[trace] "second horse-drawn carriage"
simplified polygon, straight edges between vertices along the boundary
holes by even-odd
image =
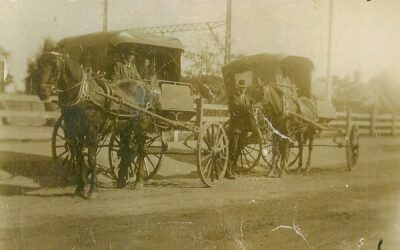
[[[262,136],[258,141],[250,140],[241,145],[241,152],[239,158],[239,170],[246,171],[259,164],[260,159],[265,159],[260,165],[270,168],[273,176],[273,170],[279,162],[282,168],[298,163],[298,170],[302,168],[303,148],[308,140],[308,157],[306,165],[306,170],[310,165],[310,160],[314,136],[321,131],[337,131],[333,144],[322,146],[342,147],[346,149],[347,165],[350,171],[356,164],[358,156],[358,130],[356,125],[348,124],[347,134],[329,125],[329,122],[336,118],[335,111],[332,104],[327,101],[316,99],[312,93],[312,75],[314,68],[312,61],[304,57],[264,53],[243,57],[226,65],[222,69],[228,99],[233,96],[240,81],[247,82],[247,94],[254,103],[253,110],[257,126]],[[232,110],[232,105],[228,102],[229,106]]]

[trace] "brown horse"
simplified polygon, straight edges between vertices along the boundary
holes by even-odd
[[[285,169],[285,172],[288,165],[291,144],[291,140],[294,139],[298,142],[299,153],[298,155],[291,164],[293,164],[295,160],[298,160],[298,166],[297,170],[300,171],[303,163],[303,149],[306,142],[309,141],[309,151],[306,169],[310,167],[310,161],[314,136],[316,132],[315,127],[299,118],[299,116],[305,117],[309,119],[314,120],[316,116],[315,112],[310,101],[302,98],[294,99],[289,97],[285,97],[283,93],[278,89],[268,84],[254,84],[250,90],[249,93],[255,102],[261,103],[263,108],[263,112],[267,119],[275,130],[273,137],[273,151],[272,168],[268,176],[273,176],[276,168],[278,168],[278,163],[280,163],[280,171],[278,175],[280,176]]]
[[[41,100],[45,100],[49,98],[50,92],[49,87],[56,88],[58,96],[58,103],[61,108],[65,126],[65,139],[71,154],[71,158],[75,158],[76,160],[78,175],[78,185],[74,193],[79,196],[85,197],[85,187],[88,181],[89,169],[91,175],[89,191],[87,195],[87,199],[93,199],[97,197],[97,176],[96,155],[98,144],[98,136],[105,124],[106,120],[106,115],[89,101],[89,97],[88,88],[99,91],[104,91],[94,80],[89,80],[87,75],[82,71],[81,67],[72,61],[67,54],[61,54],[54,51],[44,52],[38,59],[39,75],[39,82],[37,88],[37,93]],[[88,169],[85,163],[83,152],[85,146],[88,150]],[[107,100],[99,98],[96,101],[105,105]]]
[[[136,104],[147,104],[148,90],[143,85],[126,83],[117,84],[112,91],[101,77],[96,78],[84,72],[78,63],[71,60],[68,54],[63,54],[53,51],[43,53],[38,59],[39,79],[37,93],[41,100],[48,99],[51,93],[50,88],[56,88],[58,96],[58,103],[62,110],[62,114],[65,124],[65,138],[72,157],[76,159],[78,171],[78,185],[75,191],[76,196],[86,197],[85,188],[89,171],[91,175],[90,187],[87,198],[92,199],[97,197],[97,183],[96,154],[98,146],[98,135],[104,133],[104,131],[116,117],[120,118],[119,113],[125,118],[118,119],[117,129],[121,132],[121,149],[122,157],[119,178],[117,182],[117,187],[125,187],[127,170],[131,157],[130,137],[134,137],[136,143],[141,143],[140,138],[145,138],[143,134],[143,124],[149,128],[148,121],[142,122],[145,120],[141,114],[133,110],[129,110],[117,103],[112,102],[107,98],[97,93],[111,94],[110,92],[121,94],[121,99],[129,97],[130,102]],[[139,167],[135,185],[141,182],[141,169],[140,159],[144,157],[139,157]],[[84,161],[83,148],[88,147],[88,169]],[[143,153],[139,145],[139,153]]]

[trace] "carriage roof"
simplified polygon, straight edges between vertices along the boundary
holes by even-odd
[[[79,62],[82,62],[82,50],[86,51],[86,55],[90,58],[88,63],[94,70],[107,71],[110,64],[115,60],[115,56],[120,50],[125,45],[133,46],[138,54],[140,58],[154,58],[155,60],[162,61],[168,60],[174,62],[176,68],[180,71],[180,57],[183,51],[183,46],[179,39],[173,37],[148,34],[127,29],[127,30],[94,33],[83,35],[65,38],[58,42],[58,47],[60,51],[68,53],[73,59]]]
[[[235,75],[246,72],[251,72],[253,76],[252,80],[252,84],[256,82],[258,77],[264,81],[276,82],[278,75],[289,78],[297,87],[299,96],[304,96],[311,97],[311,77],[314,66],[311,60],[305,57],[295,56],[280,54],[273,54],[263,53],[254,55],[246,56],[225,65],[222,68],[227,95],[230,96],[234,93],[237,80],[235,80]]]
[[[165,36],[153,35],[132,30],[127,30],[104,32],[100,32],[77,36],[66,38],[60,41],[59,44],[63,46],[74,46],[79,47],[80,45],[89,46],[99,45],[108,46],[116,46],[125,43],[137,44],[139,45],[156,46],[166,48],[176,49],[183,50],[183,46],[179,39],[173,37]]]

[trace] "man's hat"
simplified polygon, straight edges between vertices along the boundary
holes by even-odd
[[[238,88],[244,88],[248,87],[245,81],[246,80],[239,80],[238,84],[237,85]]]
[[[125,53],[128,55],[137,55],[136,51],[132,48],[127,48],[129,49],[126,49]]]

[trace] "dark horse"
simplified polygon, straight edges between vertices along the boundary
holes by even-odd
[[[58,96],[58,103],[61,108],[65,126],[65,139],[71,154],[76,160],[78,176],[78,185],[75,191],[76,195],[83,197],[85,196],[85,188],[90,169],[91,178],[89,192],[87,196],[88,199],[93,199],[97,197],[97,176],[96,155],[98,144],[98,135],[105,124],[106,118],[104,113],[88,101],[89,92],[87,93],[89,86],[97,89],[103,91],[101,87],[93,80],[84,79],[88,77],[83,71],[80,66],[73,62],[68,55],[61,54],[54,51],[49,51],[44,53],[38,58],[39,74],[39,83],[37,87],[37,93],[41,100],[48,99],[50,94],[49,87],[56,88]],[[85,145],[88,150],[88,169],[85,163],[83,152]],[[105,100],[103,97],[103,100],[99,99],[95,101],[105,104]]]
[[[109,87],[101,77],[94,77],[83,71],[81,65],[70,59],[69,54],[63,54],[53,51],[49,51],[42,54],[38,60],[40,80],[37,89],[37,93],[41,100],[49,99],[50,93],[50,88],[56,88],[63,118],[65,123],[65,138],[72,155],[76,156],[76,160],[78,171],[78,185],[74,194],[84,197],[89,171],[91,175],[90,187],[87,198],[92,199],[97,197],[97,181],[96,154],[98,146],[98,135],[103,133],[104,129],[108,128],[111,122],[122,112],[125,118],[118,121],[118,127],[121,133],[121,138],[130,138],[132,123],[138,124],[138,119],[133,119],[133,117],[140,117],[140,115],[132,115],[133,111],[129,111],[120,104],[111,101],[100,93],[110,94],[110,92],[123,93],[129,96],[130,91],[136,93],[136,95],[130,95],[130,101],[138,101],[138,93],[142,93],[140,97],[144,96],[145,88],[139,85],[120,84],[116,84],[118,90],[114,91]],[[120,171],[120,177],[117,183],[119,187],[125,186],[125,179],[130,158],[130,140],[121,140],[122,156]],[[88,147],[88,169],[84,161],[83,148]],[[141,181],[141,170],[139,166],[139,174],[136,180],[136,184]],[[122,100],[127,96],[120,96]],[[139,130],[142,128],[138,127],[134,128]]]
[[[273,150],[272,168],[268,176],[272,176],[280,161],[280,171],[278,175],[280,176],[285,169],[285,172],[288,165],[291,143],[295,139],[298,143],[299,152],[298,153],[298,171],[302,170],[303,158],[303,148],[308,139],[309,143],[309,149],[306,170],[308,170],[310,166],[310,161],[313,144],[313,140],[316,133],[315,127],[311,124],[302,120],[300,117],[304,117],[310,120],[315,120],[317,115],[313,105],[307,98],[299,98],[285,97],[281,91],[275,87],[268,84],[255,84],[249,92],[254,101],[261,104],[263,108],[263,112],[266,116],[267,119],[276,130],[273,137]]]

